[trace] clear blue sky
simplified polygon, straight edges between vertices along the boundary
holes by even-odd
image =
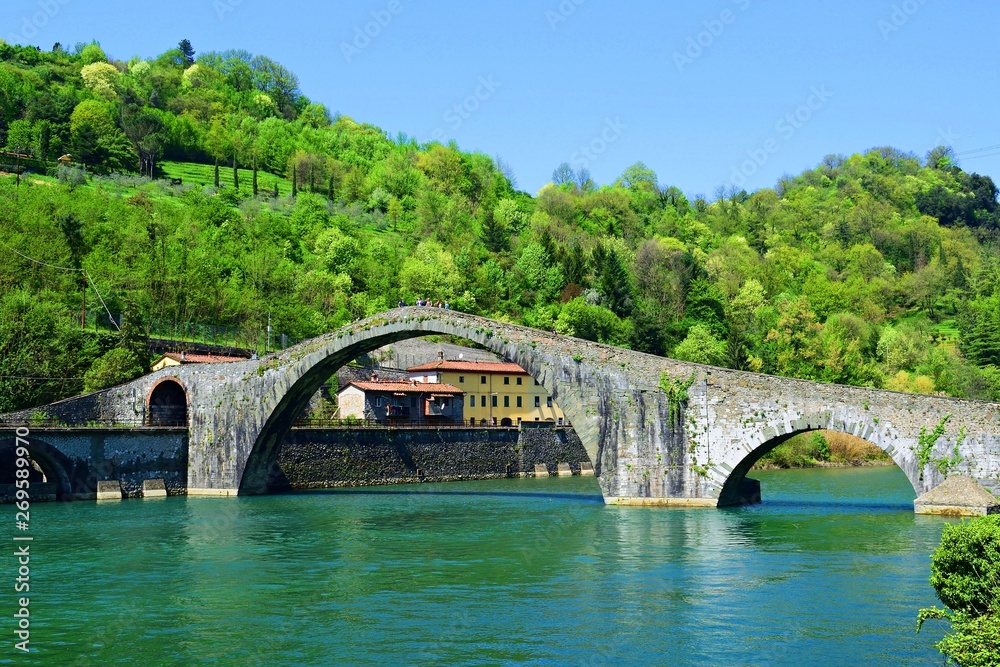
[[[239,48],[270,56],[298,74],[304,94],[347,116],[428,142],[435,136],[457,141],[462,148],[502,156],[512,167],[522,189],[536,193],[559,163],[587,164],[597,183],[609,183],[632,163],[642,160],[656,171],[661,183],[711,197],[719,187],[737,183],[751,189],[773,186],[778,178],[816,165],[827,153],[853,153],[884,144],[923,154],[938,143],[951,144],[965,169],[1000,177],[1000,149],[970,152],[1000,144],[997,120],[1000,4],[992,0],[846,0],[821,2],[738,0],[612,2],[597,0],[508,0],[501,2],[382,0],[311,2],[256,0],[178,0],[150,3],[120,0],[5,0],[0,8],[0,38],[49,47],[97,39],[114,59],[154,56],[188,37],[198,52]],[[367,27],[373,38],[355,39]]]

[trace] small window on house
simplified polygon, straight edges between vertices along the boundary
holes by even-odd
[[[538,380],[535,380],[534,383],[535,386],[539,386],[540,384]]]
[[[459,376],[459,383],[464,383],[464,376]]]
[[[497,407],[497,397],[496,395],[492,395],[491,400],[492,398],[492,407]]]
[[[510,399],[509,395],[505,395],[504,398],[504,407],[510,407]]]
[[[522,379],[521,377],[517,377],[516,380],[516,384],[518,385],[522,385]]]
[[[517,395],[516,400],[516,407],[521,408],[522,406],[522,397]]]
[[[376,397],[374,403],[376,408],[377,407],[382,407],[383,405],[383,398],[381,397]]]
[[[510,383],[510,378],[506,376],[504,378],[504,383],[505,385],[509,385]]]
[[[546,402],[547,407],[552,407],[553,405],[553,401],[551,397],[547,397]]]
[[[485,375],[482,375],[481,378],[480,382],[481,384],[485,384],[487,383],[487,379]]]
[[[535,396],[534,399],[534,407],[540,407],[540,398],[539,396]]]
[[[470,398],[470,407],[475,407],[476,405],[475,395],[471,395]]]
[[[481,396],[480,406],[485,408],[486,406],[487,408],[487,400],[485,395]]]

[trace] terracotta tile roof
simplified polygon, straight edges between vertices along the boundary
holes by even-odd
[[[408,381],[354,381],[346,385],[356,387],[364,391],[387,391],[405,393],[420,393],[453,394],[464,394],[464,391],[452,385],[443,383],[424,383],[420,382],[412,383]]]
[[[413,373],[436,370],[441,371],[457,371],[506,374],[527,375],[526,371],[517,364],[508,362],[445,360],[438,360],[433,362],[408,368],[408,372]]]
[[[182,357],[182,353],[166,353],[163,356],[174,360],[181,363],[217,363],[241,361],[247,361],[245,357],[226,356],[218,355],[185,353]]]

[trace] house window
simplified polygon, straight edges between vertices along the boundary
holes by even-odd
[[[504,378],[504,383],[505,385],[509,385],[511,383],[509,382],[510,378],[506,376]]]
[[[382,407],[383,405],[383,398],[381,397],[376,397],[375,400],[375,407]]]
[[[459,383],[464,383],[464,376],[459,376]]]
[[[516,384],[520,386],[521,384],[522,386],[522,379],[521,377],[517,377],[516,380]]]
[[[487,402],[486,397],[484,394],[483,396],[481,396],[480,406],[485,408],[487,406]]]
[[[474,407],[476,406],[475,395],[470,395],[470,407]]]
[[[487,383],[487,379],[485,375],[482,375],[481,378],[480,382],[481,384],[485,384]]]
[[[516,407],[521,408],[522,406],[522,397],[517,395],[516,400]]]
[[[553,406],[553,402],[551,397],[547,397],[546,402],[547,407],[551,407],[550,408]]]
[[[534,383],[535,386],[539,386],[540,384],[538,380],[535,380]]]
[[[509,395],[505,395],[504,398],[504,407],[509,409],[510,405],[510,399]]]
[[[534,407],[538,408],[539,406],[540,408],[540,398],[539,396],[535,396],[534,399]]]
[[[492,401],[492,407],[497,407],[497,394],[496,396],[495,394],[491,396]]]

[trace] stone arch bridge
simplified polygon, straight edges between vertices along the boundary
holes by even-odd
[[[191,495],[259,494],[268,491],[281,442],[310,398],[339,367],[369,351],[402,339],[431,334],[448,334],[468,339],[519,365],[543,385],[564,410],[588,452],[607,503],[712,507],[758,501],[760,488],[745,477],[755,461],[793,434],[825,428],[860,436],[886,451],[908,478],[918,495],[938,486],[950,472],[969,475],[995,494],[1000,488],[1000,404],[835,385],[735,371],[672,360],[428,306],[391,310],[258,360],[167,368],[125,385],[41,408],[55,418],[154,423],[165,416],[177,418],[177,406],[164,404],[165,397],[185,401],[188,439],[187,493]],[[930,433],[944,420],[944,433],[933,443],[920,443],[921,429]],[[41,410],[37,408],[7,417],[10,422]]]

